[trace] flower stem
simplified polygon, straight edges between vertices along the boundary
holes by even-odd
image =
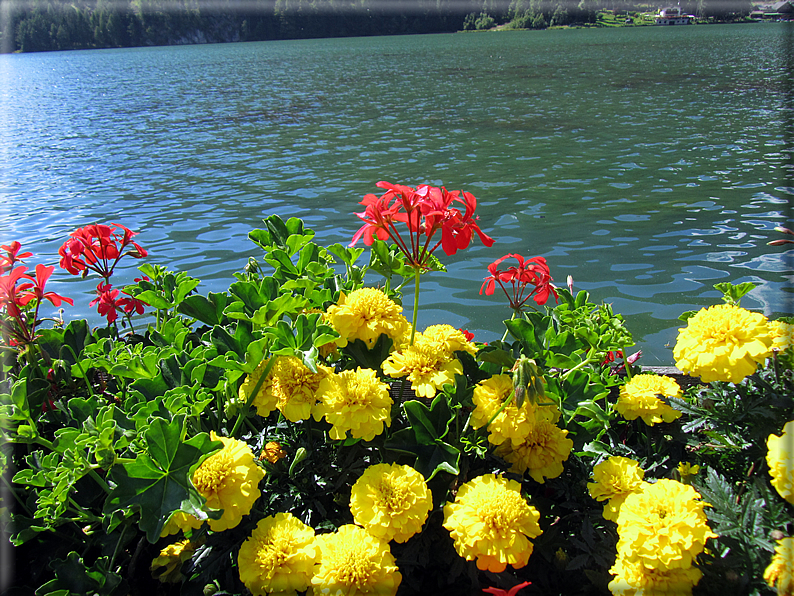
[[[415,281],[414,304],[412,318],[412,326],[410,340],[410,345],[413,347],[418,317],[418,309],[419,297],[420,281],[421,269],[417,266],[415,269]]]
[[[561,377],[562,381],[566,380],[573,372],[580,369],[594,361],[595,347],[592,346],[585,359],[570,369],[567,370]]]
[[[628,360],[628,356],[626,354],[626,350],[627,349],[623,348],[624,364],[624,369],[626,373],[627,381],[629,382],[632,380],[631,365]]]
[[[239,413],[234,425],[229,436],[233,438],[237,438],[236,434],[244,419],[247,415],[251,405],[269,374],[273,366],[278,359],[278,356],[272,355],[269,359],[256,384],[248,398],[243,408]]]

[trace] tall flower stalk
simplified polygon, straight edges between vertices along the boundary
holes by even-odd
[[[480,290],[480,294],[493,295],[497,283],[508,299],[510,307],[513,311],[512,319],[519,317],[525,309],[531,297],[539,305],[544,305],[551,294],[558,301],[558,295],[545,258],[539,256],[525,260],[521,254],[507,254],[490,264],[487,269],[489,274],[485,279]],[[498,269],[502,262],[511,258],[518,260],[518,266],[512,266],[504,270]],[[507,337],[507,329],[502,339]],[[529,287],[533,288],[527,291]]]
[[[365,206],[365,211],[356,214],[364,223],[354,236],[349,246],[354,246],[363,236],[365,245],[371,246],[376,239],[393,241],[405,256],[407,265],[413,269],[415,282],[414,305],[410,343],[413,345],[417,322],[420,278],[422,273],[432,270],[431,259],[435,250],[440,246],[446,255],[451,256],[458,251],[468,247],[475,232],[484,245],[490,247],[495,242],[478,227],[475,215],[477,200],[471,193],[464,191],[449,191],[444,187],[419,186],[415,188],[382,181],[375,185],[387,191],[379,197],[368,193],[360,203]],[[404,223],[409,235],[405,238],[400,231]],[[434,236],[441,230],[441,237]],[[463,213],[457,206],[463,206]]]

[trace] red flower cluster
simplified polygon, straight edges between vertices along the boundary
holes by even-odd
[[[137,258],[144,258],[149,253],[131,239],[136,233],[121,225],[115,224],[108,225],[100,224],[93,224],[79,229],[70,234],[70,239],[66,241],[59,251],[61,257],[59,265],[73,275],[81,273],[85,278],[89,269],[99,274],[107,282],[120,259],[127,255]],[[128,246],[132,246],[127,252],[123,252]]]
[[[118,299],[119,290],[113,290],[111,284],[104,284],[100,282],[97,287],[97,297],[88,304],[91,306],[97,305],[97,309],[99,314],[106,317],[109,324],[116,321],[120,312],[126,315],[131,315],[134,311],[138,314],[143,314],[146,303],[129,295]]]
[[[366,194],[360,204],[365,205],[365,212],[355,214],[365,223],[354,235],[350,245],[354,246],[363,235],[365,245],[372,245],[375,238],[382,240],[391,239],[405,255],[412,266],[426,268],[429,257],[440,245],[448,257],[468,247],[475,231],[485,246],[491,247],[494,240],[482,232],[476,222],[475,212],[477,200],[472,194],[464,191],[448,191],[443,187],[434,187],[423,185],[414,188],[381,181],[375,185],[388,191],[381,196]],[[396,223],[406,223],[409,234],[408,240],[404,239],[396,227]],[[442,237],[433,244],[433,237],[440,229]],[[463,213],[456,207],[456,203],[464,207]]]
[[[480,290],[480,294],[492,295],[495,290],[495,284],[498,283],[505,293],[513,310],[520,311],[531,296],[537,304],[542,305],[546,303],[550,295],[554,295],[556,301],[558,297],[546,260],[542,257],[535,257],[525,260],[520,254],[507,254],[489,265],[488,270],[490,274],[485,280]],[[498,268],[501,263],[508,258],[515,258],[518,262],[518,266],[513,266],[503,271]],[[505,286],[508,282],[512,287],[512,295]],[[527,295],[526,291],[528,286],[534,287]]]
[[[2,329],[4,340],[10,345],[22,345],[32,342],[35,338],[35,328],[38,323],[38,311],[42,301],[47,300],[57,307],[64,302],[73,305],[73,300],[45,290],[45,286],[55,267],[36,264],[34,277],[27,273],[28,267],[24,265],[14,268],[15,264],[32,255],[32,253],[19,253],[21,246],[19,242],[13,241],[10,246],[0,245],[0,249],[6,254],[0,254],[0,313],[5,312],[6,316],[0,319],[0,329]],[[34,309],[32,314],[26,313],[32,300]]]
[[[130,317],[133,312],[142,314],[147,303],[132,297],[118,298],[119,290],[113,290],[109,280],[117,264],[125,256],[140,258],[146,257],[149,253],[131,238],[137,234],[124,226],[117,224],[106,225],[102,224],[93,224],[78,229],[70,234],[70,239],[66,241],[59,251],[61,257],[59,265],[73,275],[81,274],[85,278],[90,270],[100,275],[105,280],[97,285],[97,296],[89,305],[97,307],[98,313],[107,318],[108,324],[116,322],[119,312]]]

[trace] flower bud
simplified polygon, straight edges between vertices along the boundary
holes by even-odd
[[[304,460],[308,456],[308,452],[305,448],[301,447],[296,452],[292,462],[289,469],[289,474],[291,477],[297,465]]]
[[[513,368],[513,382],[516,402],[515,400],[516,407],[520,408],[523,404],[525,399],[529,399],[530,403],[535,404],[539,397],[545,397],[542,377],[534,360],[521,356],[516,362]]]
[[[287,452],[283,450],[281,444],[275,441],[271,441],[266,444],[259,458],[261,460],[267,460],[270,464],[275,464],[281,459],[287,456]]]

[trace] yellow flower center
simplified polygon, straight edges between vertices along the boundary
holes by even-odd
[[[339,581],[347,585],[354,585],[359,588],[368,584],[370,579],[377,570],[376,563],[368,558],[362,557],[355,545],[350,545],[340,555],[340,559],[336,567],[338,570],[337,576]]]
[[[256,556],[256,561],[266,573],[268,578],[272,576],[275,570],[285,564],[289,557],[288,547],[282,545],[266,544],[261,547]]]
[[[393,478],[389,474],[381,478],[376,487],[378,500],[388,511],[393,512],[401,511],[407,508],[409,504],[407,488],[403,482]]]
[[[493,492],[481,500],[479,508],[480,518],[487,530],[499,533],[506,529],[513,531],[514,527],[521,518],[526,503],[520,495],[505,491],[500,491],[499,493]]]
[[[347,298],[345,305],[358,314],[365,323],[379,320],[385,318],[395,317],[399,315],[402,309],[386,296],[382,291],[372,288],[363,288],[350,294]]]
[[[417,344],[410,348],[404,352],[404,370],[412,373],[418,377],[434,373],[438,370],[440,363],[440,359],[438,355],[438,351],[433,349],[430,345]]]
[[[224,449],[205,460],[194,473],[193,478],[193,483],[200,493],[205,495],[216,493],[221,489],[228,475],[228,473],[234,466],[234,459],[231,450]]]
[[[279,358],[272,373],[272,392],[278,399],[281,406],[290,401],[294,403],[314,401],[314,395],[324,375],[319,373],[313,373],[295,357]]]

